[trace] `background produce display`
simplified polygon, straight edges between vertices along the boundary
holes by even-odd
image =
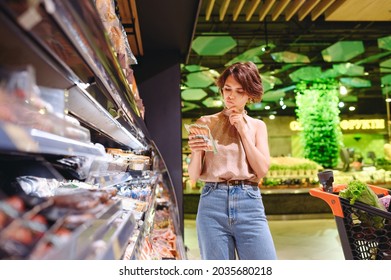
[[[261,183],[263,187],[268,188],[287,188],[291,187],[300,188],[307,188],[318,184],[319,182],[316,174],[324,168],[312,160],[303,158],[283,157],[272,157],[270,167],[268,172],[266,176]]]

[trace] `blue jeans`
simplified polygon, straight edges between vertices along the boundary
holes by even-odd
[[[236,254],[240,260],[273,260],[277,259],[274,243],[272,238],[265,213],[261,195],[259,188],[255,186],[245,185],[231,185],[211,183],[206,183],[202,191],[199,203],[196,223],[199,246],[202,260],[232,260],[236,259]]]

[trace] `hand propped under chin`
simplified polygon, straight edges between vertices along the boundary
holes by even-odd
[[[227,108],[226,113],[229,118],[230,124],[234,126],[239,131],[243,129],[246,122],[245,123],[244,114],[244,110],[239,110],[239,109],[235,107],[232,107],[228,109]]]

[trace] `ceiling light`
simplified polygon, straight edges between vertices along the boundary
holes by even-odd
[[[356,108],[354,106],[350,106],[349,109],[349,111],[354,111]]]
[[[223,105],[223,101],[221,100],[214,100],[213,103],[216,107],[221,107]]]
[[[267,45],[265,47],[264,45],[261,49],[263,52],[267,54],[270,53],[271,49],[271,47]]]
[[[346,87],[343,85],[341,85],[339,89],[341,95],[346,95],[348,91]]]
[[[223,101],[221,99],[213,97],[210,97],[208,98],[202,102],[203,104],[204,105],[209,108],[223,107]]]
[[[265,108],[265,110],[270,110],[271,107],[268,105],[266,105]]]
[[[82,89],[85,90],[89,87],[90,87],[90,84],[88,83],[77,83],[77,86]]]
[[[270,114],[269,119],[274,120],[275,119],[275,115],[271,115]]]
[[[247,107],[252,111],[257,111],[257,110],[259,111],[263,109],[265,107],[261,104],[263,103],[257,102],[255,103],[253,103],[247,104]]]
[[[287,106],[285,104],[281,107],[284,111],[285,110]]]
[[[390,101],[391,103],[391,98],[386,98],[385,101],[389,103]]]
[[[341,101],[342,102],[339,102],[338,106],[339,108],[343,108],[345,105],[345,103]]]

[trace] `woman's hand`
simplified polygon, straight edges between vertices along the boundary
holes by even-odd
[[[203,158],[206,150],[208,149],[208,145],[204,138],[203,138],[199,135],[192,133],[190,133],[188,137],[189,138],[188,143],[189,147],[191,151],[191,158],[190,162],[188,166],[188,172],[189,176],[192,181],[197,181],[200,176],[202,170],[203,162]]]
[[[208,148],[208,144],[205,139],[195,134],[189,134],[189,138],[188,143],[189,147],[192,152],[203,151],[207,150]]]
[[[239,133],[245,133],[248,128],[246,124],[247,124],[243,114],[243,112],[239,112],[234,106],[233,108],[231,108],[227,111],[229,115],[229,120],[232,126],[233,125],[237,129]]]

